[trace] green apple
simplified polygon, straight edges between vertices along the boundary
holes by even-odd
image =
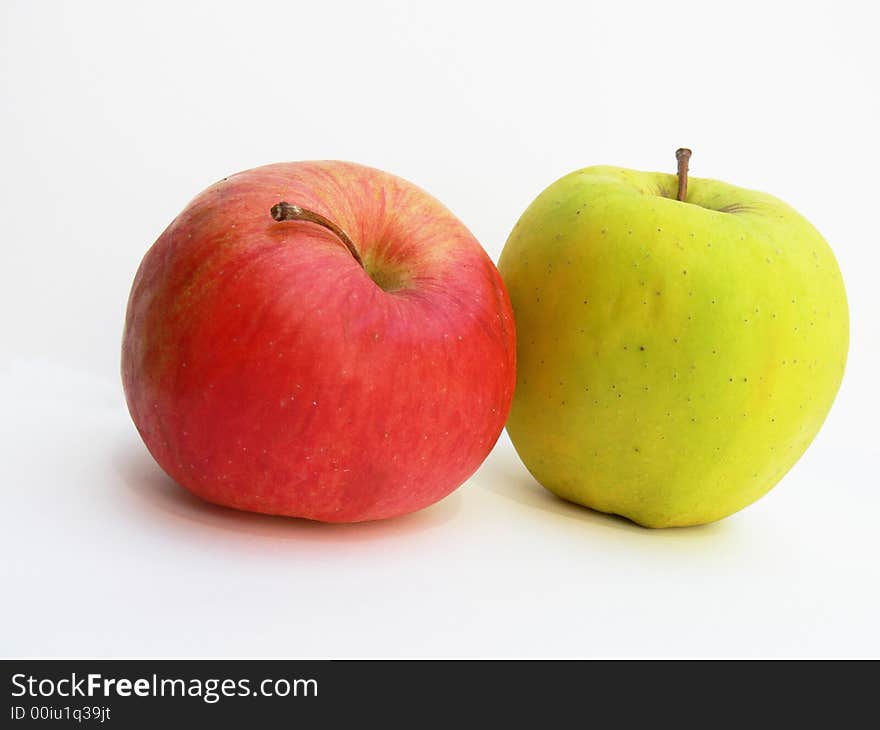
[[[517,385],[507,429],[518,454],[537,481],[560,497],[652,527],[696,525],[721,519],[747,506],[769,491],[802,455],[826,418],[842,379],[848,348],[848,309],[842,277],[830,247],[813,226],[789,206],[770,195],[707,179],[687,178],[687,157],[682,155],[678,176],[603,166],[580,169],[551,184],[523,213],[506,244],[498,265],[512,301],[517,329]]]

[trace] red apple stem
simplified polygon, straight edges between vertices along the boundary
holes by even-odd
[[[686,202],[687,194],[688,180],[689,160],[693,151],[687,148],[679,148],[676,152],[676,157],[678,164],[677,172],[678,176],[678,185],[677,200],[681,202]]]
[[[364,263],[354,243],[344,230],[327,218],[313,211],[301,207],[301,206],[282,201],[273,206],[270,211],[272,218],[276,221],[305,221],[319,225],[329,230],[343,243],[360,266],[364,269]]]

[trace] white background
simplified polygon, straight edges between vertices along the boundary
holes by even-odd
[[[869,3],[678,2],[385,3],[370,2],[38,3],[5,0],[0,6],[0,419],[0,516],[0,655],[37,656],[880,656],[878,433],[878,153],[880,57]],[[146,453],[125,409],[117,368],[125,301],[139,258],[194,194],[230,172],[280,160],[338,158],[378,166],[412,180],[436,195],[464,220],[496,260],[512,224],[539,190],[571,169],[601,163],[672,172],[676,146],[693,147],[692,173],[770,191],[798,208],[826,235],[841,263],[852,309],[852,347],[844,385],[824,429],[803,459],[769,496],[730,519],[702,528],[650,531],[558,501],[529,478],[505,437],[476,475],[450,498],[418,514],[384,523],[331,526],[238,513],[202,504],[171,483]]]

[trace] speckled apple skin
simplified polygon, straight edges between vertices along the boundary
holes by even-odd
[[[718,520],[752,503],[773,487],[804,452],[823,423],[841,383],[848,350],[848,311],[843,281],[832,251],[819,233],[793,209],[772,196],[705,179],[691,177],[687,203],[676,201],[677,176],[606,167],[579,169],[553,184],[534,201],[513,229],[499,262],[515,311],[518,340],[518,382],[508,429],[516,450],[537,480],[560,497],[652,527],[695,525]]]
[[[507,418],[515,382],[515,335],[510,303],[497,270],[475,238],[442,204],[409,182],[378,170],[344,162],[298,162],[265,166],[225,178],[196,197],[151,246],[137,272],[128,303],[122,349],[122,375],[129,411],[150,453],[176,482],[207,501],[239,509],[332,522],[374,520],[413,512],[443,498],[466,480],[490,452]],[[352,237],[372,274],[393,283],[388,292],[379,286],[330,231],[308,222],[272,220],[269,208],[281,201],[300,204],[332,220]]]

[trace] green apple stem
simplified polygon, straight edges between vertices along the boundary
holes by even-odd
[[[305,221],[319,225],[331,231],[346,247],[361,267],[365,269],[363,261],[355,245],[346,232],[333,222],[318,213],[287,202],[282,201],[273,206],[270,211],[272,218],[276,221]]]
[[[679,148],[676,152],[676,157],[678,164],[677,172],[678,176],[678,184],[677,201],[686,202],[688,181],[688,164],[692,153],[690,149],[686,148]]]

